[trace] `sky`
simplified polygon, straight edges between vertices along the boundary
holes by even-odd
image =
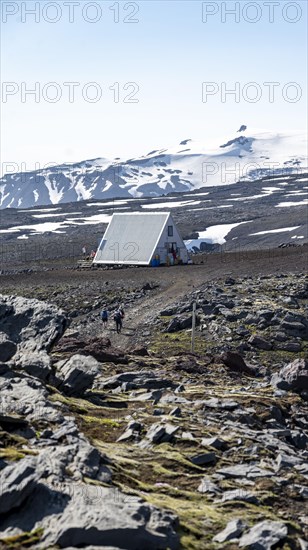
[[[307,1],[218,1],[214,2],[166,0],[142,0],[134,2],[106,0],[97,2],[62,0],[53,2],[11,1],[1,0],[1,167],[4,172],[29,170],[46,166],[101,157],[126,159],[143,155],[154,149],[172,146],[187,138],[203,141],[232,139],[241,125],[277,132],[307,132]]]

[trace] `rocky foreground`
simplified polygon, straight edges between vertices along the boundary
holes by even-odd
[[[303,550],[307,548],[308,524],[307,520],[308,366],[307,358],[308,324],[305,311],[308,301],[307,281],[303,275],[239,280],[228,278],[216,284],[202,285],[154,314],[149,310],[143,319],[138,342],[125,349],[117,348],[108,336],[90,336],[75,317],[68,332],[69,319],[57,306],[33,299],[0,295],[0,548],[104,548],[141,550],[152,549],[265,549]],[[195,353],[189,352],[192,301],[197,301],[197,331]]]

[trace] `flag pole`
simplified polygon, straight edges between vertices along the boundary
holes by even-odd
[[[192,319],[192,327],[191,346],[191,352],[194,352],[195,344],[195,334],[196,316],[196,302],[193,302]]]

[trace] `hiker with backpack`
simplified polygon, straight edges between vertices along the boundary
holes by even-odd
[[[101,312],[101,319],[103,323],[103,327],[106,328],[107,328],[108,320],[108,312],[106,308],[104,308]]]
[[[122,304],[119,308],[119,311],[121,315],[122,320],[122,324],[123,324],[123,320],[125,316],[124,307]]]
[[[114,314],[114,320],[116,324],[116,330],[118,334],[121,332],[122,326],[122,316],[120,310],[116,310]]]

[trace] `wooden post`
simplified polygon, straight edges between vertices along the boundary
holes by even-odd
[[[195,338],[195,334],[196,316],[196,302],[193,302],[192,319],[192,328],[191,347],[191,352],[194,352]]]

